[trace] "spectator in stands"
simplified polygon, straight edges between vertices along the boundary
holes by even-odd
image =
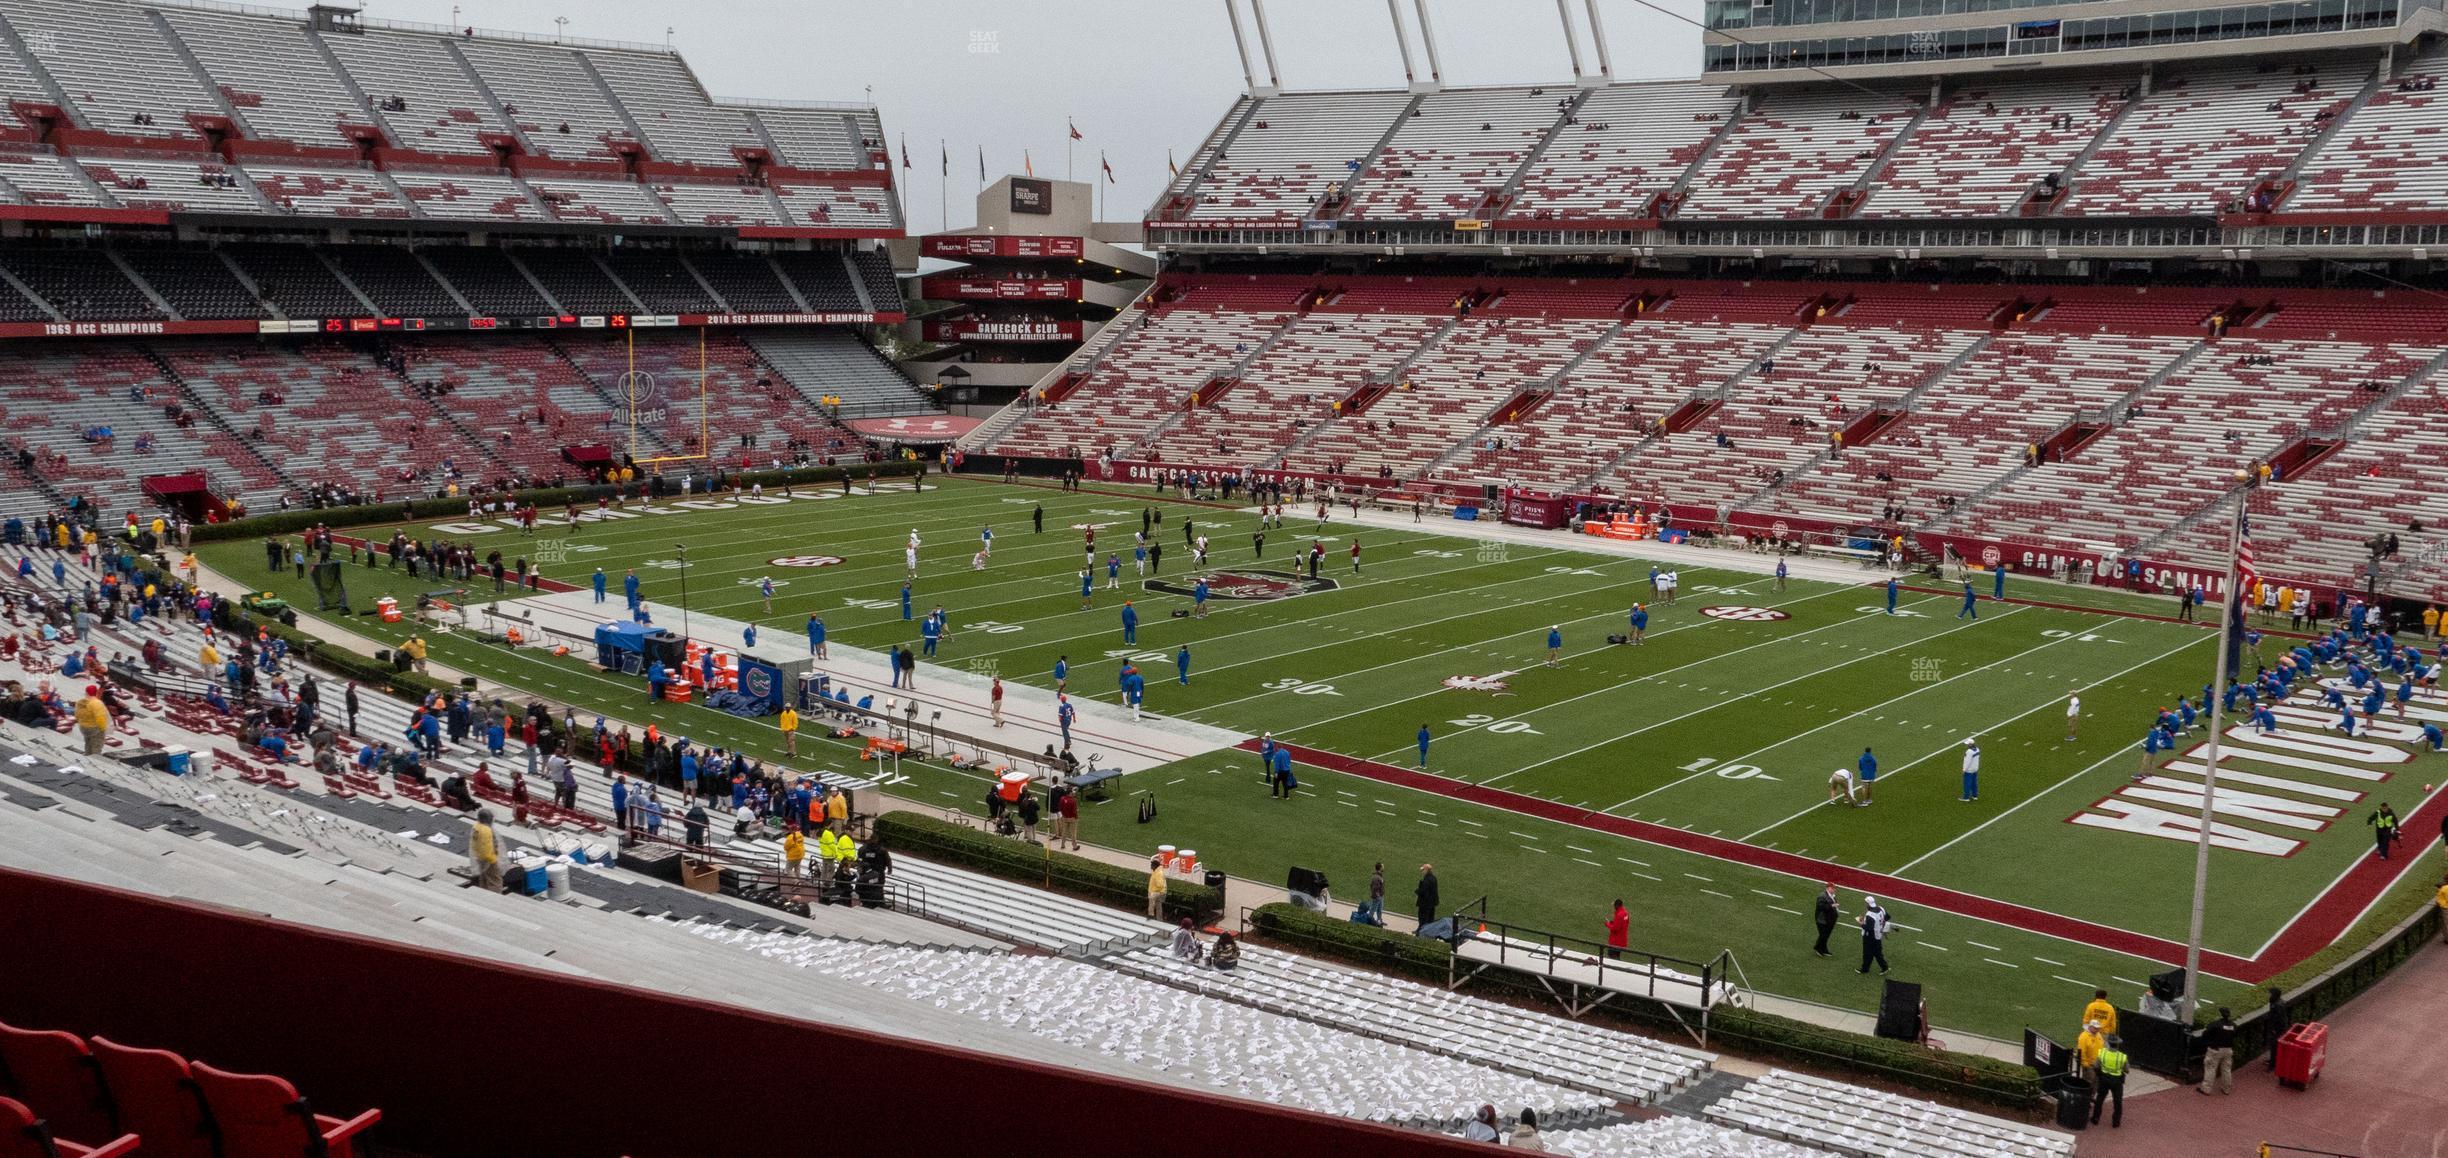
[[[1193,921],[1186,917],[1180,920],[1172,936],[1171,949],[1173,956],[1195,965],[1200,962],[1202,956]]]
[[[503,891],[503,876],[493,826],[494,817],[489,809],[479,809],[469,840],[469,851],[476,878],[472,886],[496,893]]]
[[[1147,881],[1147,914],[1150,919],[1161,919],[1167,891],[1166,861],[1161,856],[1151,858],[1150,872]]]
[[[1208,963],[1214,968],[1220,971],[1230,971],[1237,966],[1241,954],[1237,939],[1231,932],[1221,932],[1210,949],[1208,955]]]
[[[1471,1122],[1466,1125],[1461,1136],[1465,1140],[1500,1144],[1500,1135],[1497,1127],[1495,1110],[1492,1105],[1483,1104],[1476,1112]]]
[[[1513,1131],[1506,1139],[1506,1145],[1511,1148],[1528,1152],[1545,1152],[1547,1148],[1539,1134],[1537,1114],[1532,1107],[1525,1106],[1520,1111]]]
[[[88,685],[75,710],[76,722],[82,738],[84,755],[97,756],[102,754],[104,739],[110,724],[110,716],[98,685]]]

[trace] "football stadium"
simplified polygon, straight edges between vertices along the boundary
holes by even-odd
[[[2448,15],[2396,0],[1652,4],[1638,0],[1179,5],[1143,14],[1180,75],[1097,78],[1101,47],[1144,55],[1118,5],[667,14],[621,4],[571,20],[535,4],[284,9],[184,0],[0,0],[0,896],[0,1155],[665,1155],[814,1150],[1143,1154],[1235,1137],[1297,1153],[1423,1154],[1502,1145],[1584,1156],[2416,1155],[2448,1133],[2426,997],[2448,983],[2448,534],[2447,183]],[[804,1087],[824,1119],[802,1138],[742,1095]],[[785,96],[710,95],[759,75]]]

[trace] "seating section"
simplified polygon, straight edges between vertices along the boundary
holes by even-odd
[[[1831,435],[1877,404],[1892,404],[1981,337],[1978,331],[1878,325],[1820,325],[1807,329],[1737,380],[1723,407],[1692,428],[1651,442],[1613,472],[1625,494],[1673,496],[1677,501],[1718,505],[1735,503],[1794,476],[1831,446]]]
[[[708,252],[689,256],[686,261],[723,299],[735,311],[793,312],[801,308],[765,254],[737,252]]]
[[[875,310],[879,312],[902,312],[905,308],[898,278],[892,267],[889,255],[880,249],[853,249],[848,255],[857,276]]]
[[[760,358],[783,381],[793,386],[808,405],[827,397],[840,398],[839,413],[844,418],[894,417],[938,413],[942,410],[894,366],[854,334],[836,329],[790,329],[748,331],[744,339]]]
[[[1527,171],[1506,217],[1512,218],[1619,219],[1640,217],[1657,196],[1670,190],[1738,107],[1722,85],[1693,82],[1661,82],[1612,86],[1591,92],[1577,113]]]
[[[561,160],[617,161],[627,152],[642,151],[643,145],[597,83],[584,59],[577,52],[554,45],[518,43],[489,38],[464,38],[454,44],[535,152]]]
[[[513,256],[560,305],[564,311],[589,314],[627,313],[640,310],[641,306],[610,279],[593,254],[585,250],[554,248],[521,248]]]
[[[119,250],[121,258],[182,317],[191,320],[228,319],[260,319],[270,315],[259,298],[235,275],[219,252],[212,250],[131,248]]]
[[[1705,1073],[1715,1059],[1707,1053],[1368,972],[1254,946],[1243,948],[1239,965],[1230,972],[1198,967],[1160,945],[1117,956],[1111,962],[1125,972],[1275,1012],[1607,1096],[1621,1102],[1650,1106],[1675,1094]]]
[[[256,284],[263,296],[293,318],[362,317],[370,312],[366,302],[348,289],[330,269],[316,250],[290,246],[252,243],[228,245],[224,250]]]
[[[1525,485],[1560,488],[1597,476],[1601,469],[1638,443],[1656,423],[1693,395],[1715,390],[1789,332],[1786,326],[1751,322],[1684,321],[1671,309],[1655,317],[1634,321],[1571,373],[1557,394],[1521,420],[1501,427],[1458,459],[1450,473],[1463,479],[1512,481]]]
[[[1838,91],[1766,96],[1760,107],[1742,116],[1725,140],[1695,172],[1675,216],[1700,219],[1803,219],[1817,216],[1834,195],[1850,187],[1867,172],[1912,118],[1912,103],[1902,95],[1883,102],[1853,88]]]
[[[1975,82],[1949,94],[1880,167],[1869,200],[1857,215],[1870,218],[2010,215],[2036,185],[2061,172],[2102,129],[2121,103],[2121,94],[2132,78],[2121,74],[2080,85],[2070,81]]]
[[[1343,214],[1346,218],[1408,220],[1478,217],[1562,114],[1571,94],[1551,95],[1540,89],[1507,89],[1451,90],[1427,95],[1397,131],[1370,169],[1354,182]]]
[[[405,218],[412,212],[381,176],[367,169],[271,166],[258,164],[247,168],[266,200],[285,211],[310,216]]]
[[[673,216],[683,224],[719,227],[746,225],[774,225],[782,222],[763,187],[743,182],[712,184],[676,182],[655,184],[651,187],[653,194],[669,208]]]
[[[457,171],[423,173],[393,170],[392,177],[418,210],[428,217],[502,221],[546,221],[546,211],[517,180],[504,176],[486,176]]]
[[[307,1103],[292,1084],[276,1076],[227,1072],[164,1050],[133,1048],[97,1036],[89,1041],[69,1032],[28,1030],[0,1023],[0,1070],[10,1112],[0,1114],[0,1129],[21,1130],[37,1117],[49,1136],[62,1140],[61,1158],[135,1152],[172,1155],[315,1153],[344,1158],[352,1152],[352,1140],[381,1120],[380,1110],[369,1110],[348,1120],[299,1112]],[[32,1112],[13,1121],[16,1109]]]
[[[428,340],[396,347],[405,364],[403,377],[483,441],[479,452],[529,478],[548,478],[567,469],[558,452],[563,445],[609,441],[615,418],[612,403],[551,347],[541,342],[506,344],[484,338]],[[461,469],[489,469],[489,465],[461,460]]]
[[[207,12],[166,6],[156,10],[220,88],[224,98],[255,136],[281,139],[316,148],[352,148],[356,141],[342,130],[344,126],[370,127],[375,123],[354,94],[315,49],[300,21],[222,10]]]
[[[672,444],[694,454],[706,451],[699,446],[701,417],[714,454],[754,445],[777,447],[792,438],[823,446],[842,432],[820,409],[798,394],[790,380],[778,379],[747,340],[733,331],[708,331],[702,350],[697,335],[660,330],[637,330],[625,335],[588,336],[560,335],[553,340],[575,367],[611,397],[620,397],[619,384],[631,369],[649,377],[661,394],[668,420],[659,433]],[[567,401],[567,391],[555,390],[556,401]]]
[[[1498,1071],[1156,984],[1088,963],[1056,957],[964,954],[851,944],[697,924],[681,927],[701,937],[827,975],[859,982],[887,995],[910,998],[1103,1054],[1124,1056],[1161,1070],[1189,1073],[1201,1085],[1328,1114],[1456,1129],[1481,1102],[1534,1108],[1543,1120],[1560,1126],[1602,1120],[1607,1102],[1601,1097],[1509,1075]]]
[[[1206,177],[1193,188],[1196,204],[1187,215],[1190,220],[1265,220],[1291,223],[1305,217],[1329,192],[1342,188],[1413,99],[1405,93],[1290,93],[1263,99],[1236,139],[1219,155]]]
[[[39,205],[97,207],[103,205],[102,194],[96,190],[91,181],[75,164],[42,147],[28,152],[13,147],[0,152],[0,181],[5,181],[13,203]]]
[[[851,285],[851,272],[839,250],[815,250],[811,251],[782,251],[773,255],[773,259],[813,310],[849,312],[864,308],[857,291]]]
[[[0,262],[19,282],[72,320],[107,319],[151,319],[163,317],[162,312],[111,258],[109,253],[96,249],[58,249],[54,250],[0,250]]]
[[[533,318],[557,312],[504,251],[490,247],[440,246],[423,251],[426,258],[459,293],[481,314],[498,318]]]
[[[556,219],[563,221],[614,225],[629,224],[667,224],[675,221],[665,204],[651,194],[646,187],[625,180],[531,179],[528,184]]]
[[[2435,374],[2363,421],[2345,446],[2292,479],[2255,505],[2252,515],[2256,547],[2265,570],[2282,575],[2349,576],[2370,561],[2363,542],[2376,535],[2400,536],[2399,556],[2383,563],[2384,570],[2401,574],[2400,587],[2407,595],[2426,594],[2435,601],[2448,599],[2448,573],[2410,561],[2440,558],[2441,545],[2448,540],[2448,496],[2436,485],[2436,464],[2448,460],[2448,384]],[[2226,545],[2219,541],[2203,556],[2212,557]]]
[[[770,182],[771,193],[784,205],[794,224],[812,227],[879,229],[900,227],[897,203],[890,190],[870,185],[831,185],[811,182],[804,178],[781,177]]]
[[[241,178],[216,158],[208,161],[183,159],[118,157],[82,161],[83,170],[119,205],[126,208],[250,214],[260,212],[262,207]]]
[[[2439,136],[2448,132],[2448,103],[2436,89],[2437,81],[2448,75],[2448,56],[2434,55],[2409,65],[2393,80],[2384,80],[2374,97],[2350,117],[2345,126],[2314,155],[2299,173],[2295,190],[2281,207],[2287,210],[2427,209],[2448,199],[2448,175],[2436,164]]]
[[[2028,448],[2044,443],[2076,419],[2103,420],[2113,403],[2174,363],[2195,341],[2189,338],[2141,335],[2036,333],[2003,336],[1955,369],[1901,421],[1781,492],[1774,501],[1779,511],[1843,521],[1868,522],[1898,507],[1909,524],[1946,514],[1955,503],[2023,466]]]
[[[2074,174],[2073,191],[2060,212],[2070,216],[2215,212],[2244,197],[2262,179],[2276,176],[2347,102],[2369,74],[2369,65],[2330,65],[2305,74],[2270,65],[2209,68],[2163,77]]]
[[[1020,454],[1097,454],[1109,448],[1127,449],[1185,406],[1197,387],[1254,352],[1284,323],[1287,312],[1265,313],[1183,307],[1146,314],[1135,329],[1108,349],[1086,381],[1062,401],[1036,408],[1007,433],[1001,448]],[[1404,319],[1404,324],[1419,325],[1417,319]]]
[[[881,168],[872,155],[883,148],[881,123],[872,109],[760,108],[749,113],[780,150],[779,163],[793,169],[836,172]]]
[[[197,403],[133,346],[45,346],[10,349],[0,361],[0,436],[12,450],[22,447],[37,454],[37,472],[53,489],[93,501],[110,511],[133,509],[141,502],[141,477],[201,469],[223,490],[277,495],[283,481],[235,439],[196,417]],[[168,416],[173,403],[182,406],[190,426]]]
[[[2070,461],[2046,465],[2019,478],[1971,513],[1972,533],[2014,541],[2128,548],[2168,528],[2223,487],[2225,479],[2306,431],[2329,429],[2373,399],[2366,384],[2393,386],[2438,355],[2440,347],[2377,342],[2231,338],[2218,344],[2139,396],[2131,413]]]
[[[319,41],[335,56],[390,130],[391,139],[402,148],[436,154],[492,156],[486,137],[506,137],[509,130],[452,52],[449,41],[432,33],[370,29],[362,34],[318,36]]]
[[[1448,334],[1426,356],[1403,371],[1394,387],[1364,413],[1333,420],[1312,443],[1287,458],[1286,465],[1295,469],[1338,469],[1343,473],[1408,480],[1477,430],[1505,402],[1541,384],[1607,333],[1610,321],[1532,318],[1480,314],[1456,321]]]
[[[87,3],[82,0],[11,0],[4,12],[18,39],[82,113],[85,125],[95,130],[132,137],[198,138],[187,116],[220,116],[223,108],[173,50],[141,6],[124,2]]]
[[[1906,1153],[1944,1158],[2037,1158],[2075,1154],[2074,1136],[1889,1093],[1776,1069],[1708,1106],[1703,1117],[1775,1137],[1826,1147],[1842,1153]]]
[[[436,421],[431,407],[405,389],[399,380],[356,349],[318,341],[295,349],[249,343],[212,341],[166,347],[165,358],[178,378],[257,446],[278,455],[288,473],[307,485],[380,486],[391,491],[425,475],[452,454],[471,459],[475,456],[456,431]]]
[[[1171,463],[1242,467],[1273,457],[1305,432],[1332,418],[1335,406],[1371,376],[1386,373],[1436,331],[1441,319],[1398,314],[1355,314],[1318,312],[1300,319],[1241,372],[1237,383],[1206,407],[1192,411],[1147,445],[1148,455]],[[1185,315],[1165,314],[1168,328]]]
[[[724,306],[712,296],[676,253],[669,251],[648,251],[623,248],[612,250],[602,255],[605,265],[651,313],[719,312]]]
[[[677,55],[589,48],[580,52],[645,135],[659,160],[726,167],[739,165],[738,148],[764,148],[757,130],[742,111],[712,104],[688,66]]]
[[[1579,1158],[1822,1158],[1828,1151],[1769,1139],[1686,1118],[1666,1116],[1640,1121],[1579,1130],[1542,1132],[1547,1151]]]
[[[385,245],[334,246],[323,251],[335,269],[376,305],[382,316],[408,318],[464,317],[467,312],[424,266],[415,250]]]

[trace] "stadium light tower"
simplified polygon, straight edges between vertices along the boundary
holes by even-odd
[[[2214,679],[2208,705],[2209,734],[2204,755],[2203,787],[2181,1005],[2180,1022],[2192,1026],[2199,1001],[2199,973],[2203,942],[2209,862],[2222,737],[2224,693],[2236,665],[2244,624],[2244,593],[2239,590],[2239,575],[2245,571],[2244,551],[2247,535],[2249,501],[2257,476],[2250,466],[2239,472],[2238,485],[2232,493],[2237,506],[2231,525],[2223,592],[2221,636],[2214,663]]]
[[[555,43],[562,42],[568,20],[567,16],[556,16],[554,20],[556,26]]]

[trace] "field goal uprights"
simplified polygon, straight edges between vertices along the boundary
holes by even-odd
[[[707,346],[705,326],[700,326],[696,384],[697,452],[688,454],[657,453],[650,442],[641,438],[641,426],[648,428],[667,423],[673,400],[664,384],[651,372],[637,369],[634,327],[625,332],[625,369],[613,385],[616,426],[626,424],[628,457],[651,473],[663,464],[699,462],[711,460]]]

